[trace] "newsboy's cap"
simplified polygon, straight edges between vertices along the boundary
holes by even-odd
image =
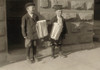
[[[53,10],[54,8],[56,12],[56,10],[61,10],[62,9],[62,5],[54,5]]]
[[[25,4],[25,8],[27,8],[29,6],[34,6],[36,5],[32,2],[27,3]]]

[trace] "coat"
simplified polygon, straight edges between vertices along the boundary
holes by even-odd
[[[63,26],[62,33],[61,32],[60,38],[64,39],[65,38],[65,34],[69,33],[68,32],[66,25],[66,22],[64,18],[62,17]],[[54,21],[55,22],[57,22],[57,16],[56,16],[52,18],[51,21],[51,29],[52,29]]]
[[[32,19],[28,13],[26,14],[22,17],[22,22],[21,26],[22,32],[23,37],[27,37],[28,39],[33,40],[38,39],[37,33],[36,30],[36,24],[39,19],[37,15],[35,14],[34,14]]]

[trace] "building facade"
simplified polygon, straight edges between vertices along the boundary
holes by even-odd
[[[93,38],[94,34],[93,30],[94,20],[93,15],[94,17],[94,0],[34,0],[34,1],[36,4],[38,14],[37,12],[38,16],[39,14],[40,19],[44,19],[48,20],[48,24],[52,17],[54,17],[55,14],[53,8],[51,8],[55,5],[62,5],[63,7],[63,16],[66,20],[66,25],[68,29],[68,33],[63,41],[63,44],[67,45],[70,44],[74,44],[89,43],[93,42]],[[0,57],[0,62],[6,62],[7,60],[7,55],[9,52],[8,53],[9,45],[10,44],[14,44],[15,42],[15,45],[18,44],[19,41],[20,43],[24,41],[21,35],[20,25],[21,23],[21,18],[25,13],[24,4],[32,0],[0,0],[0,54],[1,52]],[[13,46],[11,47],[10,48],[10,49],[14,47]]]

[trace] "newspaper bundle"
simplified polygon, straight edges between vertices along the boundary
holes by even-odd
[[[37,22],[36,26],[37,34],[39,39],[42,38],[46,37],[48,34],[48,32],[46,20],[41,20]]]

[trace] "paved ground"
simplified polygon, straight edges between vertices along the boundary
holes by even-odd
[[[99,42],[97,46],[93,46],[95,45],[92,43],[86,43],[88,44],[83,44],[69,45],[63,46],[62,51],[63,49],[64,55],[67,55],[67,52],[69,55],[69,52],[72,53],[79,50],[90,49],[94,47],[95,49],[99,44],[100,46]],[[9,53],[7,55],[7,59],[8,63],[17,62],[23,60],[25,60],[25,55],[26,51],[25,53],[25,48],[21,49],[20,49],[9,51]],[[47,57],[51,55],[51,48],[49,47],[39,47],[38,50],[38,56],[39,58],[43,58]],[[58,52],[58,48],[56,48],[56,52]],[[0,63],[1,65],[3,64],[1,63]]]
[[[66,58],[62,57],[57,57],[56,59],[52,59],[50,56],[45,58],[40,61],[33,64],[30,64],[25,61],[22,61],[11,64],[5,66],[0,68],[0,70],[100,70],[100,48],[95,48],[97,49],[86,50],[80,51],[73,53],[69,54]]]

